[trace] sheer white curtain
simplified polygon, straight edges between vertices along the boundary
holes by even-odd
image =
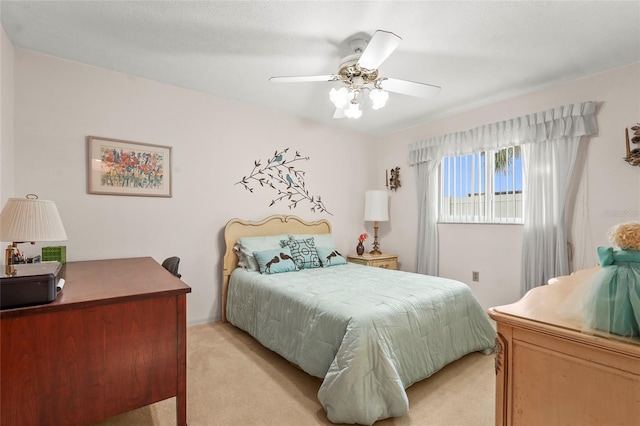
[[[438,211],[439,175],[438,175],[440,160],[428,160],[418,163],[417,162],[416,179],[418,203],[417,258],[416,259],[417,271],[424,274],[438,276],[438,234],[437,229]]]
[[[577,147],[583,136],[593,135],[597,130],[595,118],[596,102],[585,102],[556,108],[478,127],[468,131],[455,133],[421,141],[409,146],[409,164],[417,167],[418,219],[417,272],[436,275],[438,266],[437,214],[438,206],[439,165],[443,157],[468,154],[489,149],[497,149],[517,145],[522,145],[524,176],[526,188],[524,214],[525,228],[522,265],[524,289],[543,284],[546,274],[558,275],[558,271],[568,270],[565,212],[568,187],[575,164]],[[545,256],[535,257],[543,251]]]
[[[588,136],[596,133],[597,129],[595,117],[596,103],[590,102],[582,104],[576,104],[547,111],[539,120],[545,122],[545,139],[536,140],[522,147],[523,176],[527,186],[524,197],[524,226],[522,256],[522,293],[547,282],[550,278],[569,274],[568,237],[566,212],[570,185],[576,165],[580,144]]]
[[[416,166],[416,179],[418,215],[416,259],[416,269],[418,273],[436,276],[438,275],[438,233],[437,224],[438,218],[439,168],[443,157],[448,156],[450,151],[459,151],[465,147],[465,141],[471,138],[466,132],[447,135],[423,141],[410,146],[409,164]]]

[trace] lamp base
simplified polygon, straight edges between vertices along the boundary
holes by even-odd
[[[8,276],[12,276],[16,274],[14,263],[14,257],[17,246],[17,243],[13,243],[8,245],[5,251],[5,266],[6,264],[5,275]]]
[[[368,253],[374,255],[379,255],[383,253],[379,250],[378,233],[378,221],[374,221],[374,238],[372,250]]]

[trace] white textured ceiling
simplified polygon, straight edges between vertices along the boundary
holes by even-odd
[[[206,93],[373,135],[382,135],[485,104],[640,60],[640,1],[579,1],[565,2],[517,1],[513,2],[399,1],[294,1],[151,1],[52,1],[38,2],[1,0],[0,16],[2,24],[14,46]],[[358,120],[332,118],[334,109],[328,98],[329,89],[341,83],[269,83],[269,76],[336,74],[341,58],[350,53],[346,41],[361,33],[371,34],[378,29],[391,31],[404,38],[399,47],[379,68],[380,75],[442,86],[439,96],[428,100],[392,93],[385,109],[374,111],[364,107],[364,115]]]

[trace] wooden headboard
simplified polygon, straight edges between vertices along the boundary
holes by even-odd
[[[221,312],[221,320],[226,323],[226,309],[228,289],[231,272],[237,267],[238,261],[237,255],[234,251],[234,247],[239,238],[248,237],[284,234],[314,234],[331,233],[331,224],[325,219],[313,222],[308,222],[296,216],[286,215],[274,215],[260,221],[247,221],[240,219],[232,219],[226,224],[224,232],[225,246],[225,252],[223,260],[223,270]]]

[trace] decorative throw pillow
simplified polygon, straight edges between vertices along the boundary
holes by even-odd
[[[280,234],[278,235],[251,237],[244,237],[239,239],[237,243],[239,243],[241,255],[239,258],[239,265],[251,270],[259,271],[259,266],[254,256],[254,252],[272,249],[277,249],[281,247],[280,242],[283,238],[288,238],[288,234]]]
[[[345,264],[347,263],[347,260],[334,248],[316,247],[316,249],[323,267],[327,267]]]
[[[255,252],[253,254],[259,266],[259,269],[262,274],[273,274],[294,271],[298,270],[290,251],[289,247],[284,247],[277,249],[273,249]]]
[[[291,254],[299,270],[300,269],[307,269],[318,268],[322,266],[315,247],[314,238],[307,238],[305,239],[287,239],[280,242],[282,247],[288,246],[291,252]]]
[[[289,234],[289,240],[295,240],[313,238],[314,242],[316,248],[321,247],[331,248],[335,248],[335,245],[333,241],[331,233],[325,233],[323,234]]]

